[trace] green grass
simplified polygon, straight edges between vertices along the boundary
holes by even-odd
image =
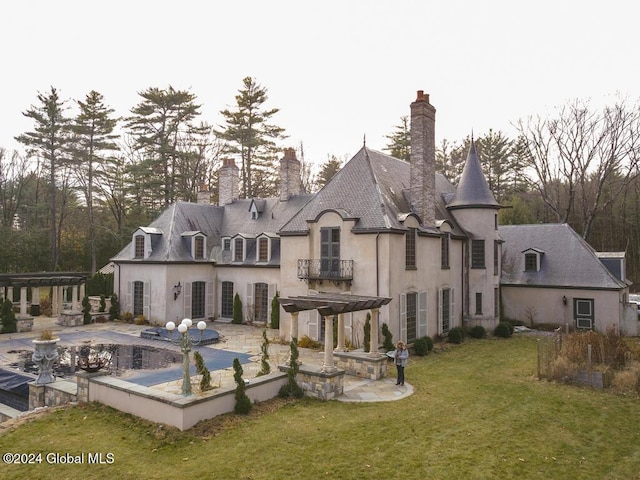
[[[423,357],[412,357],[406,371],[407,379],[416,389],[412,396],[397,402],[355,404],[306,400],[286,404],[276,401],[256,409],[262,411],[247,417],[227,415],[199,425],[187,432],[164,428],[99,405],[86,405],[58,410],[0,434],[0,452],[57,452],[77,455],[83,452],[114,453],[113,465],[46,465],[13,465],[0,467],[0,479],[59,479],[68,478],[101,479],[211,478],[218,479],[274,479],[295,478],[384,479],[388,478],[417,479],[640,479],[640,406],[638,398],[540,381],[536,377],[536,339],[515,337],[508,340],[467,340],[462,345]]]

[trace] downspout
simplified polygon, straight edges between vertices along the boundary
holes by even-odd
[[[379,290],[379,241],[380,233],[379,231],[376,235],[376,296],[380,296]]]

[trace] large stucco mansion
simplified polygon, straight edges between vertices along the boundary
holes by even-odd
[[[603,331],[612,327],[629,334],[637,335],[637,315],[628,302],[628,288],[624,268],[624,254],[598,254],[566,225],[530,225],[498,227],[498,204],[488,186],[473,142],[457,188],[435,170],[435,109],[421,90],[411,105],[411,157],[409,162],[363,147],[317,194],[301,194],[300,165],[293,149],[286,149],[280,163],[280,197],[239,199],[238,168],[232,160],[225,160],[219,174],[219,205],[210,204],[210,192],[201,192],[197,203],[177,202],[166,209],[155,221],[134,231],[131,243],[112,259],[115,265],[115,284],[122,310],[145,316],[153,325],[186,317],[197,319],[231,319],[236,292],[242,301],[245,322],[269,322],[273,296],[292,297],[337,293],[392,299],[379,309],[379,326],[386,322],[395,339],[411,343],[418,337],[445,335],[452,327],[482,325],[490,332],[502,316],[527,322],[542,322]],[[285,340],[292,332],[322,340],[324,324],[317,310],[309,310],[292,317],[281,310],[280,335]],[[343,321],[346,338],[355,346],[362,344],[366,311],[347,313]],[[299,323],[292,331],[291,317]]]

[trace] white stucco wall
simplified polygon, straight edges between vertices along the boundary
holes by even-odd
[[[588,299],[594,299],[594,329],[605,334],[609,328],[614,328],[619,332],[621,318],[625,307],[621,291],[601,290],[592,290],[525,287],[516,287],[502,286],[503,309],[504,315],[507,319],[519,320],[529,327],[532,321],[536,323],[548,323],[563,326],[575,327],[573,302],[575,298]],[[566,306],[562,301],[566,296]]]

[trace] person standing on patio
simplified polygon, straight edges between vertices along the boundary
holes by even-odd
[[[397,380],[396,385],[404,385],[405,378],[404,371],[409,355],[407,347],[405,343],[400,340],[397,344],[394,356],[395,358],[395,363],[397,370]]]

